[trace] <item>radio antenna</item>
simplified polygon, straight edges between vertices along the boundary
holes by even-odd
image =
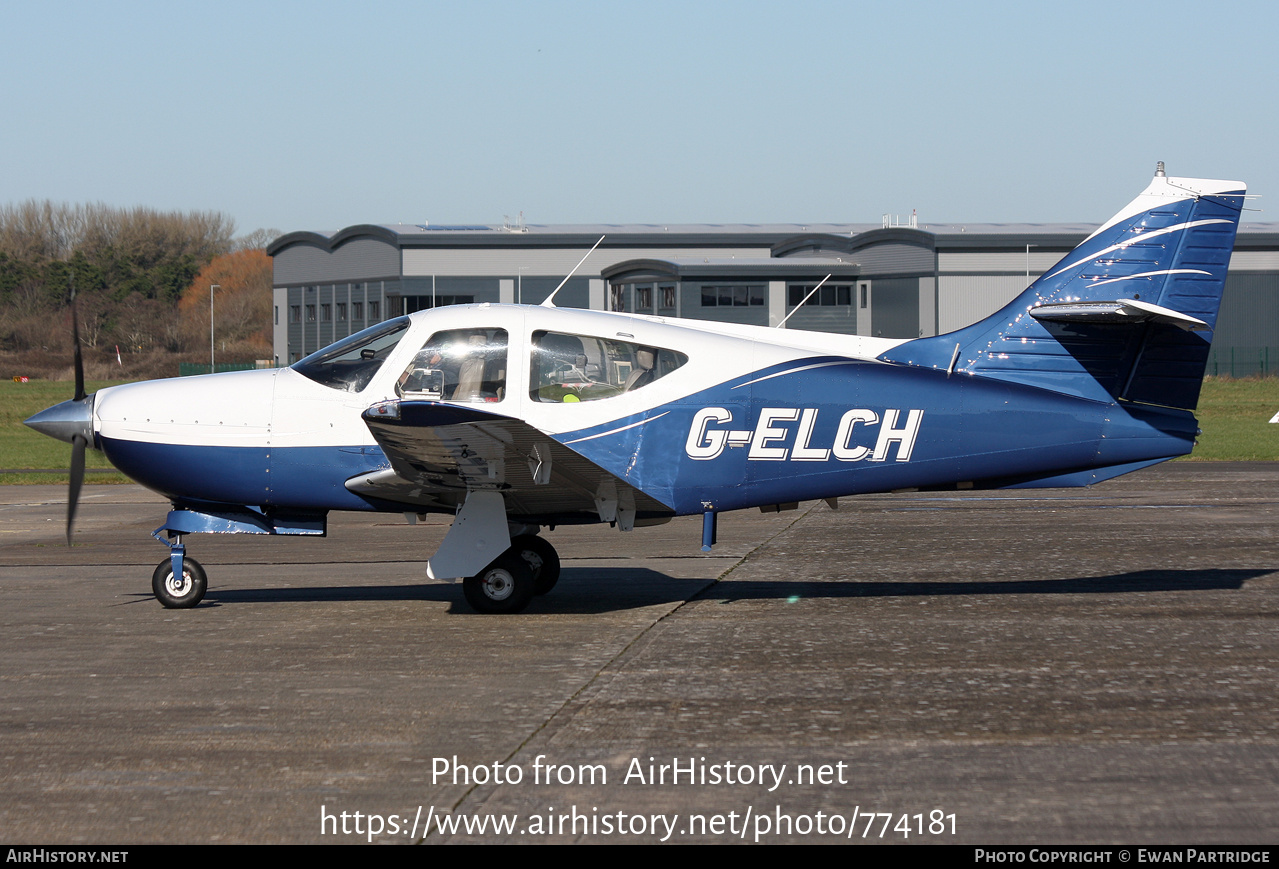
[[[790,313],[779,322],[775,328],[782,328],[788,319],[805,304],[812,295],[833,276],[833,273],[828,275],[812,289]]]
[[[606,236],[602,235],[598,241],[588,251],[550,295],[541,303],[541,306],[556,308],[553,302],[554,297],[563,287],[594,250],[596,249]]]

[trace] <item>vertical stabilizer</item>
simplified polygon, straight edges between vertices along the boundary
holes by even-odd
[[[1196,407],[1246,188],[1242,182],[1157,176],[1147,189],[999,312],[957,332],[904,343],[879,357],[884,361],[936,368],[969,375],[1006,380],[1097,400],[1119,400],[1189,409]]]

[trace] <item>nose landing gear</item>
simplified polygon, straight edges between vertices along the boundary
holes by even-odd
[[[207,576],[201,565],[195,559],[176,552],[170,558],[163,561],[156,567],[152,579],[152,588],[156,598],[165,608],[189,608],[197,606],[203,598],[207,589]],[[182,549],[181,544],[177,544],[174,549]]]

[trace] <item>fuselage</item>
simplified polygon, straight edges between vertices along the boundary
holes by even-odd
[[[1034,484],[1037,479],[1156,461],[1190,452],[1196,425],[1189,414],[1082,399],[1028,386],[880,361],[875,357],[904,342],[565,309],[504,305],[450,306],[412,315],[370,349],[314,365],[146,382],[100,390],[92,406],[95,443],[122,472],[179,503],[332,510],[404,510],[407,506],[350,491],[347,480],[391,466],[361,416],[372,404],[414,397],[406,389],[436,389],[428,397],[522,420],[669,507],[672,513],[686,514],[913,487]],[[421,374],[433,385],[414,385]]]

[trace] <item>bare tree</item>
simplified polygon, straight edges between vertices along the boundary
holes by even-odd
[[[260,228],[248,234],[235,238],[232,243],[232,252],[250,250],[264,250],[270,243],[283,234],[280,230]]]

